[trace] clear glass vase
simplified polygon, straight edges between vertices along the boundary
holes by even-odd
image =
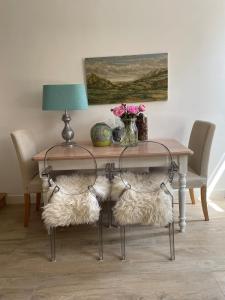
[[[122,145],[120,146],[136,146],[138,143],[138,130],[136,124],[136,118],[132,117],[134,118],[121,119],[124,124],[123,134],[122,135],[120,144]]]

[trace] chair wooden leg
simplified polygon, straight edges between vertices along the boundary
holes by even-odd
[[[207,204],[207,188],[206,186],[202,186],[201,189],[201,198],[202,208],[205,219],[205,221],[209,221],[208,211]]]
[[[27,227],[28,227],[30,214],[30,195],[29,193],[25,193],[24,196],[24,226]]]
[[[40,209],[41,195],[41,193],[36,193],[36,211],[39,211]]]
[[[193,188],[189,188],[189,192],[192,204],[194,205],[196,203],[195,200],[194,189]]]

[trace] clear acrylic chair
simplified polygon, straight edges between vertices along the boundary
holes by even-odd
[[[98,223],[98,242],[99,260],[103,259],[102,226],[102,217],[100,203],[103,200],[108,197],[109,189],[109,181],[103,176],[97,176],[97,165],[95,157],[88,149],[81,145],[74,143],[70,147],[60,144],[55,145],[51,147],[46,151],[44,163],[44,170],[42,175],[47,177],[48,181],[47,201],[44,206],[42,216],[50,237],[50,250],[51,248],[50,261],[56,261],[56,249],[55,240],[57,227],[84,224],[89,224]],[[61,174],[57,176],[57,172],[51,167],[51,157],[57,147],[64,147],[64,152],[69,154],[72,151],[77,151],[82,157],[82,154],[90,156],[88,168],[83,171],[76,170],[64,171],[60,172]]]
[[[113,209],[113,213],[116,223],[120,226],[121,246],[121,257],[123,261],[126,257],[125,250],[125,229],[126,225],[151,225],[168,226],[169,235],[170,255],[171,260],[175,259],[174,227],[173,210],[173,196],[172,189],[170,185],[173,179],[176,167],[169,149],[164,144],[154,141],[146,141],[139,144],[140,152],[142,147],[148,147],[154,149],[153,153],[158,153],[151,162],[148,163],[148,156],[144,159],[136,156],[134,161],[133,151],[134,147],[125,147],[122,151],[119,158],[119,176],[115,177],[112,186],[111,199],[117,202],[116,203]],[[162,166],[159,168],[154,168],[159,165],[159,161]],[[138,168],[134,167],[136,161]],[[154,161],[156,162],[154,166]]]

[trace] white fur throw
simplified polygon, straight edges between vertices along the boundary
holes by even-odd
[[[103,176],[98,177],[94,186],[94,189],[97,195],[97,196],[90,191],[80,194],[79,193],[87,190],[87,186],[94,182],[94,177],[90,175],[84,175],[77,174],[69,176],[58,176],[56,180],[56,184],[54,184],[50,187],[47,196],[50,202],[44,206],[44,210],[42,214],[42,217],[47,228],[52,227],[63,226],[67,226],[77,224],[91,223],[96,222],[99,218],[100,207],[98,202],[97,197],[101,200],[105,200],[108,196],[110,192],[110,185],[107,179]],[[60,185],[60,189],[58,192],[52,193],[56,185]]]
[[[173,218],[172,209],[171,196],[167,194],[159,188],[159,183],[151,182],[151,177],[144,174],[136,174],[129,172],[125,176],[127,183],[131,185],[131,189],[124,190],[125,186],[123,182],[120,177],[115,177],[113,182],[111,195],[111,199],[117,201],[116,205],[114,207],[113,211],[115,219],[120,225],[136,224],[151,225],[157,225],[164,226],[171,222]],[[136,192],[141,190],[143,186],[147,186],[150,188],[148,193]],[[168,184],[167,187],[172,194],[171,188]],[[158,178],[158,182],[160,182],[160,174]]]

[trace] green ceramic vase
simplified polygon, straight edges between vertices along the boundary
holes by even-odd
[[[110,146],[112,142],[112,129],[106,123],[102,122],[98,123],[96,123],[91,129],[91,138],[93,145],[99,147]]]

